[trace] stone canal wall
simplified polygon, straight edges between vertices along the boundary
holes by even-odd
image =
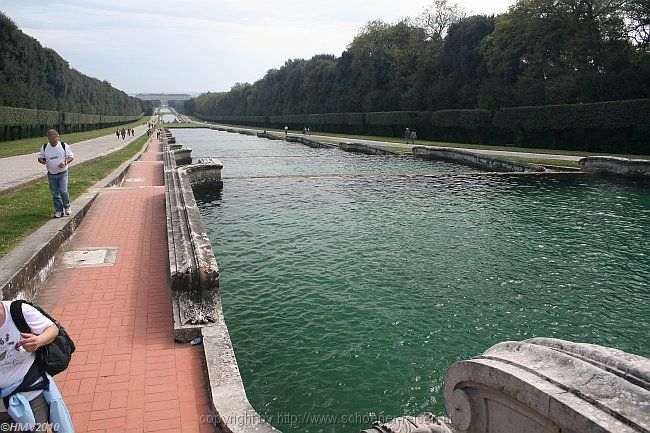
[[[580,159],[580,166],[582,171],[596,173],[609,174],[632,177],[645,177],[650,178],[650,160],[621,158],[619,157],[599,156],[593,156]]]
[[[210,158],[199,159],[198,164],[184,165],[177,164],[177,153],[179,149],[172,150],[167,143],[168,134],[163,142],[165,172],[166,210],[174,324],[174,338],[178,341],[186,342],[198,337],[203,338],[203,346],[212,403],[218,430],[224,433],[240,433],[251,432],[268,433],[279,432],[260,417],[248,401],[222,310],[219,286],[219,272],[212,248],[193,194],[192,188],[196,186],[222,188],[221,173],[222,165],[218,160]]]
[[[361,143],[354,143],[356,142],[349,143],[345,143],[343,142],[339,144],[340,149],[344,151],[349,152],[361,153],[371,155],[399,155],[399,152],[394,151]]]
[[[442,160],[480,168],[488,171],[509,172],[541,172],[545,171],[544,167],[537,165],[512,161],[504,159],[454,148],[439,147],[416,146],[412,148],[413,155],[419,158]]]

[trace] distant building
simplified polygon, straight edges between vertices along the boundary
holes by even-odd
[[[188,94],[158,93],[160,94],[148,93],[141,93],[134,96],[142,100],[159,101],[163,102],[174,101],[181,101],[188,100],[192,98],[192,96]]]

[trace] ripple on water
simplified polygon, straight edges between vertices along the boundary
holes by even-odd
[[[300,179],[226,179],[222,193],[196,194],[220,267],[224,311],[249,399],[258,411],[284,432],[350,432],[370,425],[366,415],[383,416],[444,411],[442,392],[443,374],[452,362],[478,355],[496,342],[546,336],[603,344],[647,356],[650,295],[650,189],[647,184],[617,183],[584,177],[502,176],[456,176],[429,178],[379,177]],[[387,172],[399,164],[398,172],[434,172],[438,167],[422,161],[354,157],[340,152],[259,140],[242,136],[178,131],[179,140],[208,155],[228,159],[229,176],[254,176],[275,170],[332,173],[344,166],[347,173]],[[277,415],[339,415],[336,423],[308,422],[291,425]],[[342,415],[360,415],[344,425]],[[304,154],[319,164],[299,161]],[[336,166],[342,158],[350,158],[347,165]],[[252,158],[259,155],[273,155],[281,158]]]

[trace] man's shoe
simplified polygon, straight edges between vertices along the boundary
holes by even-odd
[[[69,216],[71,213],[71,207],[69,207],[64,209],[64,215]]]
[[[57,211],[56,213],[55,211],[54,218],[60,218],[62,217],[62,213]]]

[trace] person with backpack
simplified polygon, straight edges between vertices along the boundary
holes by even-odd
[[[55,426],[56,433],[73,433],[74,429],[68,410],[48,370],[54,374],[61,371],[60,361],[63,357],[64,370],[75,347],[64,329],[60,335],[59,325],[40,309],[24,301],[0,301],[0,431],[45,431],[48,424]],[[56,348],[49,347],[56,344]]]
[[[56,130],[50,129],[48,133],[48,142],[41,147],[38,157],[38,162],[46,166],[48,174],[48,180],[50,191],[53,197],[55,212],[54,217],[59,218],[64,215],[71,215],[71,209],[68,188],[68,166],[74,159],[74,155],[68,144],[59,141],[59,135]]]

